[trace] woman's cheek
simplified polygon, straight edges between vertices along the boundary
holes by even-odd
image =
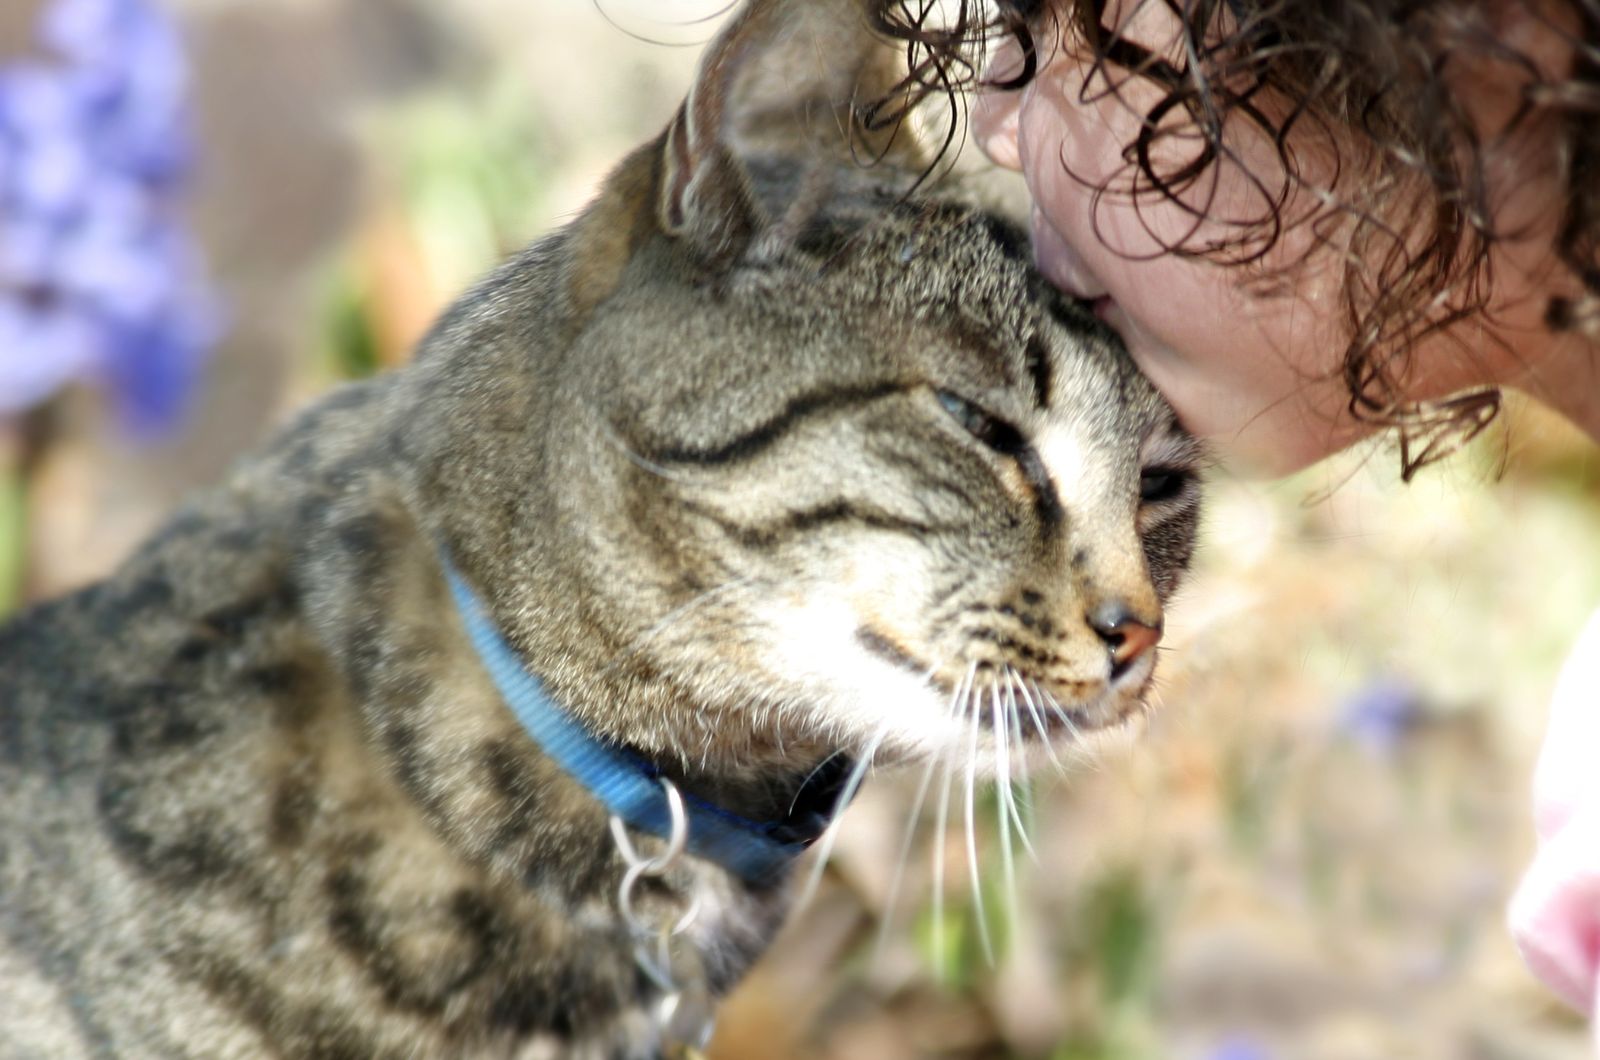
[[[1059,287],[1083,299],[1107,295],[1100,314],[1121,333],[1136,361],[1170,400],[1188,428],[1213,442],[1226,460],[1255,474],[1286,474],[1350,444],[1367,432],[1348,417],[1338,367],[1343,345],[1332,292],[1336,278],[1309,265],[1295,275],[1291,291],[1260,297],[1240,287],[1249,269],[1166,253],[1169,245],[1200,246],[1227,233],[1197,225],[1191,212],[1145,187],[1136,204],[1128,193],[1128,168],[1121,162],[1123,137],[1135,136],[1134,98],[1077,103],[1081,82],[1057,63],[1024,92],[1017,118],[1017,152],[1035,204],[1033,226],[1040,267]],[[1241,207],[1254,186],[1225,172],[1208,194],[1215,208]],[[1288,234],[1279,253],[1298,254],[1299,233]]]
[[[1243,473],[1273,477],[1292,473],[1356,442],[1371,430],[1348,415],[1346,390],[1336,367],[1342,346],[1294,296],[1255,299],[1238,290],[1224,267],[1175,258],[1130,267],[1127,284],[1113,282],[1112,291],[1126,291],[1127,304],[1119,303],[1105,313],[1107,321],[1122,334],[1133,358],[1173,405],[1187,428],[1210,442],[1222,458]]]
[[[1307,394],[1303,382],[1289,373],[1275,371],[1273,359],[1246,348],[1249,327],[1237,329],[1233,348],[1225,354],[1206,345],[1180,352],[1145,329],[1134,312],[1118,305],[1106,312],[1106,321],[1119,330],[1139,367],[1171,403],[1187,429],[1208,441],[1226,462],[1243,473],[1272,476],[1287,474],[1330,452],[1311,429],[1318,419],[1301,401]],[[1172,291],[1173,283],[1154,282],[1151,287]]]

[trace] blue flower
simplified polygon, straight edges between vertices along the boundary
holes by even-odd
[[[108,389],[128,426],[144,434],[172,426],[181,415],[219,330],[219,312],[203,281],[200,255],[176,210],[194,159],[187,106],[188,72],[176,26],[149,0],[57,0],[42,16],[38,37],[45,58],[19,60],[0,70],[0,415],[26,410],[74,380],[93,380]]]

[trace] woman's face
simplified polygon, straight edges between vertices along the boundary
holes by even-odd
[[[1023,90],[985,92],[974,111],[974,133],[993,161],[1024,173],[1033,201],[1032,227],[1039,267],[1060,289],[1095,303],[1096,311],[1121,333],[1136,361],[1175,406],[1187,428],[1212,442],[1224,458],[1250,472],[1285,474],[1349,445],[1373,430],[1348,412],[1349,392],[1340,373],[1348,338],[1340,256],[1334,248],[1312,246],[1312,225],[1293,224],[1258,264],[1237,267],[1165,252],[1172,245],[1196,250],[1241,234],[1227,219],[1254,220],[1270,214],[1266,196],[1289,189],[1280,214],[1288,220],[1316,215],[1331,190],[1316,185],[1333,168],[1327,145],[1308,140],[1311,130],[1289,144],[1299,164],[1299,183],[1287,186],[1275,144],[1240,120],[1228,123],[1225,143],[1233,157],[1215,164],[1173,201],[1155,190],[1123,155],[1165,90],[1114,68],[1099,73],[1055,42],[1040,39],[1038,73]],[[1183,56],[1181,26],[1166,3],[1108,4],[1107,23],[1152,51],[1179,63]],[[1410,399],[1436,398],[1484,380],[1485,360],[1457,356],[1414,356],[1404,384]],[[1196,139],[1188,133],[1156,142],[1155,169],[1168,172],[1193,155]],[[1013,42],[994,61],[990,79],[1000,82],[1020,68],[1020,51]],[[1330,215],[1321,230],[1336,246],[1344,231]]]

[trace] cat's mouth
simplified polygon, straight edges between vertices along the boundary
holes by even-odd
[[[1145,708],[1144,695],[1153,674],[1153,667],[1146,667],[1144,674],[1133,682],[1091,681],[1064,682],[1036,675],[1008,664],[984,660],[974,661],[959,673],[926,662],[901,641],[864,625],[857,630],[857,642],[874,655],[928,682],[947,702],[959,725],[994,741],[1021,744],[1055,744],[1122,727]],[[1053,685],[1068,699],[1052,693]]]
[[[1064,705],[1043,692],[1038,683],[1022,675],[1006,683],[995,683],[977,687],[972,692],[978,727],[988,734],[1020,743],[1053,743],[1065,739],[1077,740],[1090,734],[1119,728],[1145,709],[1143,687],[1131,695],[1109,687],[1089,706]]]

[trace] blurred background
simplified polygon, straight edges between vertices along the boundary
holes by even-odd
[[[979,901],[958,808],[940,835],[931,799],[907,842],[919,777],[876,776],[850,812],[817,895],[723,1012],[713,1056],[732,1058],[1469,1058],[1524,1060],[1589,1056],[1581,1026],[1524,973],[1502,928],[1504,902],[1533,846],[1525,791],[1552,683],[1567,647],[1600,595],[1600,466],[1591,447],[1559,422],[1514,404],[1497,430],[1407,488],[1397,484],[1394,455],[1378,447],[1272,486],[1215,480],[1196,570],[1172,615],[1157,711],[1143,734],[1072,762],[1019,795],[1033,840],[1007,881],[993,795],[979,802]],[[413,341],[456,292],[510,249],[576,212],[610,164],[666,123],[721,0],[176,0],[9,0],[0,7],[0,615],[108,571],[188,489],[214,480],[291,411],[339,382],[404,364]],[[85,238],[71,247],[44,238],[66,217]]]

